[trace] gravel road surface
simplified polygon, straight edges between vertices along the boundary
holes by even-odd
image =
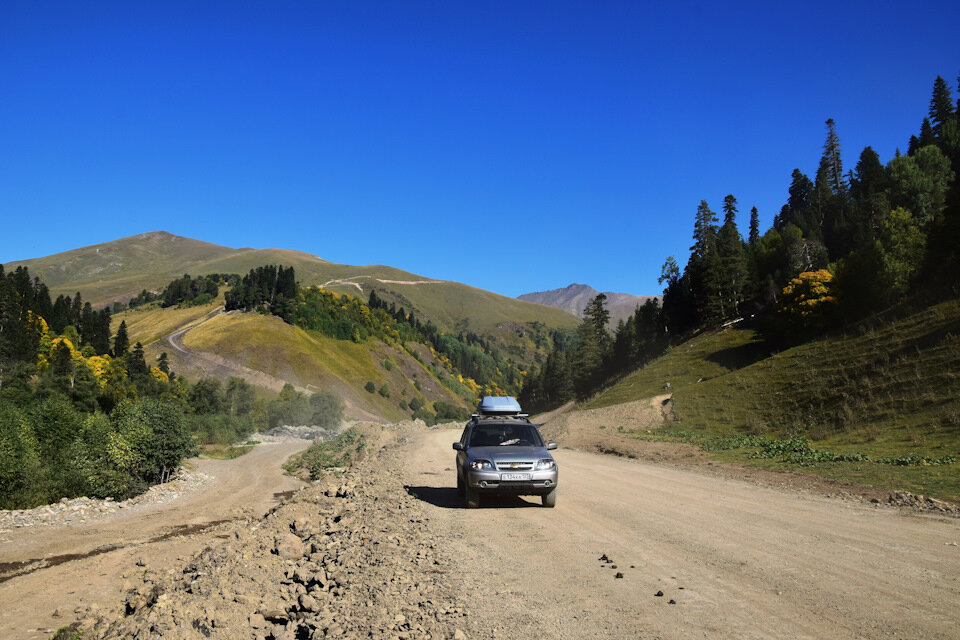
[[[460,436],[458,431],[422,433],[409,449],[413,491],[426,503],[431,525],[460,566],[451,575],[460,581],[459,592],[484,608],[472,621],[487,620],[478,630],[495,638],[512,638],[536,628],[538,638],[694,638],[957,638],[960,626],[960,519],[910,515],[860,504],[761,487],[745,482],[609,456],[562,450],[555,453],[561,471],[557,509],[542,509],[537,498],[504,499],[479,510],[462,510],[454,485],[452,442]]]

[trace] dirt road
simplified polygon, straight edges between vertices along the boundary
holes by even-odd
[[[471,631],[484,637],[605,638],[957,638],[960,620],[960,520],[904,515],[900,511],[759,487],[749,483],[613,457],[563,450],[557,452],[561,481],[557,509],[542,509],[537,498],[507,499],[478,510],[464,511],[455,490],[451,444],[460,434],[451,430],[420,433],[407,448],[410,491],[424,503],[430,528],[459,565],[449,574],[459,592],[475,604]],[[614,562],[600,562],[604,554]]]
[[[195,552],[203,542],[199,537],[188,535],[216,522],[230,519],[245,511],[262,514],[276,502],[275,494],[299,488],[303,483],[283,474],[280,466],[291,454],[308,447],[309,441],[289,440],[284,442],[259,444],[250,453],[233,460],[192,460],[187,463],[194,469],[213,477],[200,490],[164,504],[141,505],[82,524],[35,527],[14,530],[0,535],[0,638],[49,638],[46,630],[57,627],[77,609],[115,605],[120,601],[126,575],[142,571],[138,564],[155,567],[175,564],[178,558]],[[57,608],[61,610],[59,617],[51,615]]]

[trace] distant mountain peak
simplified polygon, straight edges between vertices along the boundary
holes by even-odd
[[[580,317],[589,302],[601,292],[586,284],[573,283],[565,287],[547,291],[529,293],[518,296],[518,299],[554,307]],[[610,314],[610,326],[615,326],[619,320],[624,319],[632,315],[636,307],[657,296],[646,296],[615,292],[603,292],[607,298],[606,307]]]

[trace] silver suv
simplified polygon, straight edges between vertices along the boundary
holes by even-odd
[[[458,493],[463,494],[467,509],[479,507],[483,494],[541,495],[543,507],[555,507],[557,496],[558,466],[549,451],[557,448],[557,442],[545,443],[537,427],[526,419],[525,415],[517,413],[512,415],[475,415],[467,424],[459,441],[453,443],[453,449],[457,450],[456,468]]]

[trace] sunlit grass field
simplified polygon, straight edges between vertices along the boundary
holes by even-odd
[[[868,320],[846,331],[773,354],[752,327],[734,328],[698,336],[630,375],[584,404],[585,408],[603,407],[672,391],[676,421],[656,434],[656,438],[681,439],[708,446],[712,437],[717,457],[769,468],[780,468],[960,500],[960,463],[949,461],[960,456],[960,301],[952,300],[912,313],[896,310]],[[785,457],[757,457],[764,450],[746,439],[728,440],[737,435],[762,437],[772,441],[805,440],[812,451],[794,451]]]

